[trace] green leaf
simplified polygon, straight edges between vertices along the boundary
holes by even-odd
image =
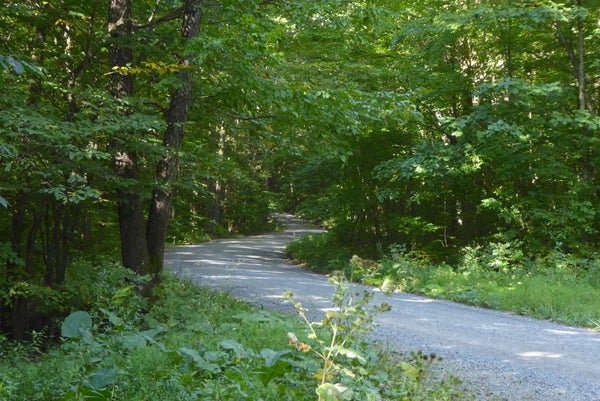
[[[178,349],[177,353],[183,356],[185,356],[189,357],[198,365],[203,365],[205,361],[200,355],[197,350],[191,349],[186,347],[182,347]]]
[[[419,372],[418,368],[409,364],[405,362],[402,362],[401,366],[406,376],[412,379],[417,379],[419,376]]]
[[[121,327],[125,324],[124,323],[123,319],[122,319],[112,312],[103,308],[100,308],[100,311],[104,313],[107,317],[110,323],[117,327]]]
[[[285,355],[290,354],[290,350],[286,350],[277,352],[270,349],[262,349],[259,354],[264,359],[265,363],[258,371],[260,375],[259,380],[266,386],[273,378],[281,376],[291,370],[291,363],[288,361],[280,358]]]
[[[330,383],[324,383],[317,388],[317,393],[322,401],[328,401],[351,400],[353,396],[353,391],[339,383],[334,384]]]
[[[207,359],[203,358],[198,352],[197,350],[184,347],[182,347],[177,350],[177,354],[182,355],[180,356],[191,358],[197,368],[201,370],[213,372],[215,373],[220,371],[220,367],[217,365],[209,362],[211,359],[206,352]]]
[[[151,341],[159,334],[167,331],[167,328],[164,326],[158,326],[158,327],[140,332],[140,335],[144,337],[146,340]]]
[[[90,375],[86,384],[93,389],[97,390],[101,390],[108,386],[113,384],[116,382],[117,374],[117,370],[113,368],[104,368],[98,370]]]
[[[16,60],[11,57],[6,57],[6,62],[13,67],[13,69],[18,76],[24,72],[24,68],[23,64],[19,61]]]
[[[92,327],[92,321],[90,316],[87,312],[81,311],[77,311],[70,314],[65,320],[62,325],[61,330],[61,336],[68,338],[79,338],[83,336],[85,332],[89,332]]]
[[[0,66],[1,64],[3,68],[7,71],[9,71],[9,67],[5,62],[5,58],[4,56],[0,54]]]
[[[19,75],[23,73],[25,68],[23,64],[19,61],[9,56],[3,57],[5,56],[0,55],[0,63],[6,71],[10,71],[11,67],[17,75]]]
[[[226,340],[222,340],[219,344],[220,347],[226,350],[230,350],[234,352],[234,354],[238,357],[242,356],[245,352],[243,346],[235,341],[230,339]]]
[[[341,347],[337,347],[338,353],[347,357],[351,359],[355,359],[359,361],[362,364],[366,363],[366,360],[364,356],[363,356],[358,352],[354,350],[347,348]]]
[[[264,359],[266,368],[267,367],[271,367],[275,365],[281,358],[282,357],[291,353],[291,351],[287,350],[285,350],[277,352],[273,350],[267,348],[260,351],[259,355]]]
[[[138,349],[142,348],[147,345],[146,344],[146,340],[143,336],[139,334],[134,334],[136,335],[130,335],[126,336],[121,339],[121,343],[124,348],[128,350]]]

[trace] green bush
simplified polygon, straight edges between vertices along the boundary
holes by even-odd
[[[301,239],[292,241],[287,247],[286,251],[294,260],[299,261],[305,264],[307,268],[320,273],[329,273],[336,270],[348,270],[350,261],[352,254],[349,249],[339,246],[334,237],[327,233],[321,233],[306,236]]]

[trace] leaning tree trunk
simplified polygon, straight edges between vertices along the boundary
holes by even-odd
[[[163,144],[166,152],[157,167],[156,178],[156,185],[152,195],[147,226],[146,236],[150,258],[150,267],[149,272],[153,275],[155,282],[158,278],[158,274],[162,271],[167,227],[171,214],[171,206],[174,190],[170,183],[177,176],[179,164],[177,152],[181,147],[184,134],[184,126],[187,120],[192,99],[192,76],[190,69],[192,54],[182,55],[178,63],[182,68],[177,77],[181,83],[172,94],[170,106],[167,115],[167,128],[163,140]],[[182,35],[185,41],[198,36],[202,15],[202,11],[200,7],[201,0],[187,0],[182,25]]]

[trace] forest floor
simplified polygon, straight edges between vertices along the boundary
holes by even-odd
[[[377,293],[375,303],[385,302],[392,305],[392,310],[379,316],[376,321],[377,326],[372,334],[383,346],[403,351],[420,350],[427,354],[433,353],[443,358],[442,369],[461,378],[470,386],[478,400],[491,399],[545,401],[581,401],[600,400],[600,332],[575,328],[507,313],[425,298],[407,293],[395,293],[390,297]],[[311,311],[310,319],[320,320],[331,305],[328,299],[334,290],[327,277],[307,271],[285,260],[285,247],[293,239],[322,231],[288,215],[276,215],[286,231],[255,236],[214,241],[201,244],[168,248],[165,260],[165,268],[181,278],[222,291],[267,309],[295,313],[294,306],[284,302],[283,294],[288,291],[294,292],[296,300]],[[366,287],[370,292],[378,290]]]

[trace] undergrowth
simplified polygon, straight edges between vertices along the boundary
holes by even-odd
[[[416,253],[408,252],[401,246],[394,246],[378,261],[360,258],[345,248],[337,247],[325,234],[320,237],[306,237],[291,244],[286,250],[296,261],[305,263],[308,268],[325,273],[335,270],[342,270],[352,279],[366,280],[371,284],[383,286],[388,289],[412,293],[515,313],[581,327],[598,328],[600,324],[600,259],[587,259],[556,251],[534,259],[524,256],[519,250],[518,244],[494,243],[484,246],[464,248],[458,263],[452,266],[444,263],[433,263]],[[338,255],[327,262],[326,255]]]
[[[338,270],[343,270],[348,263],[353,254],[351,249],[340,244],[331,236],[326,233],[319,233],[305,236],[301,239],[292,242],[286,247],[286,252],[296,260],[304,263],[312,270],[321,273],[327,273]]]
[[[0,399],[13,401],[58,400],[125,400],[129,401],[210,400],[317,400],[350,399],[361,400],[398,399],[410,401],[437,401],[466,399],[455,378],[437,379],[435,358],[415,353],[411,356],[401,356],[377,347],[360,336],[348,336],[342,345],[329,322],[342,315],[326,316],[324,322],[309,327],[294,317],[260,310],[227,296],[166,276],[155,292],[156,301],[150,305],[135,290],[135,281],[124,280],[120,286],[112,280],[120,275],[118,266],[107,266],[105,274],[95,276],[97,281],[88,284],[99,289],[87,289],[86,297],[95,297],[88,310],[74,311],[61,323],[61,342],[44,348],[41,335],[34,334],[31,342],[13,342],[0,335]],[[347,319],[352,316],[364,319],[363,310],[344,309],[342,330],[348,327],[363,327],[361,319],[350,324]],[[337,300],[343,301],[347,293],[343,286]],[[306,352],[297,345],[302,344],[317,352]],[[288,333],[295,333],[297,343],[291,342]],[[101,281],[102,276],[110,279],[110,286]],[[324,365],[323,356],[327,356],[330,363]]]

